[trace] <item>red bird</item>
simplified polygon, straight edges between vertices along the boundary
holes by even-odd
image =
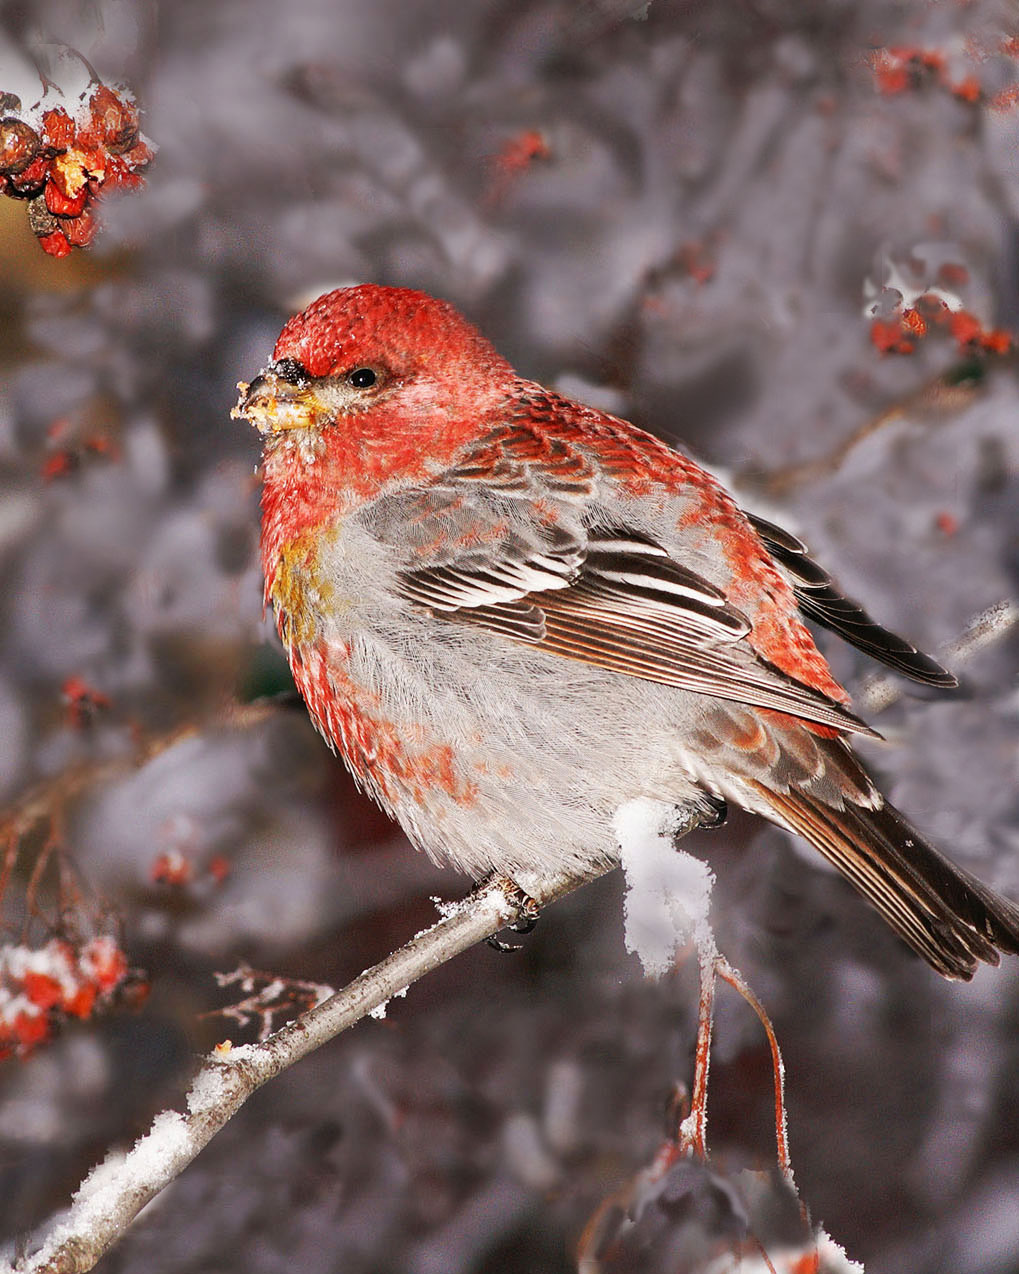
[[[264,433],[262,552],[266,591],[298,685],[318,728],[363,785],[430,855],[476,874],[580,868],[617,859],[612,816],[625,801],[644,796],[717,815],[729,800],[803,837],[836,866],[914,950],[946,977],[969,978],[978,963],[1019,951],[1019,911],[933,849],[882,796],[848,745],[851,736],[875,734],[854,715],[800,616],[822,624],[905,676],[930,685],[953,686],[953,676],[839,594],[799,540],[770,523],[742,512],[729,494],[696,464],[632,425],[523,379],[451,305],[419,292],[367,285],[330,292],[285,324],[267,368],[242,393],[236,412]]]

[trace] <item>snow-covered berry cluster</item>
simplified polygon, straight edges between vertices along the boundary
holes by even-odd
[[[128,973],[127,959],[115,938],[109,935],[100,935],[77,947],[65,939],[53,938],[42,947],[8,944],[0,947],[0,1060],[13,1055],[24,1056],[49,1039],[61,1018],[72,1017],[87,1019],[124,981]]]
[[[920,341],[936,329],[952,336],[962,354],[1009,354],[1014,346],[1014,336],[1009,330],[985,325],[964,303],[963,294],[969,281],[969,271],[954,256],[950,246],[944,245],[937,251],[930,245],[917,245],[913,260],[893,260],[885,254],[881,262],[882,283],[868,277],[864,285],[866,301],[864,313],[871,323],[870,340],[881,354],[912,354]],[[933,252],[935,257],[933,263],[927,259]]]
[[[67,93],[41,77],[39,98],[30,101],[0,81],[0,193],[26,201],[30,225],[44,251],[56,257],[66,256],[74,246],[88,246],[96,231],[95,203],[101,193],[117,188],[134,189],[142,183],[141,173],[152,157],[153,148],[139,131],[138,110],[128,90],[91,79],[79,92]]]

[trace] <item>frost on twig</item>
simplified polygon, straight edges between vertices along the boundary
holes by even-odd
[[[74,1274],[90,1269],[119,1238],[146,1204],[178,1176],[260,1086],[404,990],[417,979],[516,919],[516,909],[498,881],[480,890],[377,965],[356,977],[347,987],[261,1043],[234,1048],[224,1043],[204,1063],[188,1092],[185,1112],[162,1112],[149,1130],[128,1153],[112,1153],[85,1179],[67,1212],[35,1250],[8,1269],[15,1274]],[[584,875],[551,875],[526,882],[536,903],[544,906],[610,869],[604,865]]]
[[[246,1029],[254,1020],[260,1023],[258,1039],[262,1043],[272,1035],[276,1020],[285,1022],[325,1001],[337,992],[330,986],[258,971],[243,964],[230,973],[215,973],[214,977],[219,988],[238,987],[244,994],[240,1000],[204,1015],[208,1017],[218,1016],[230,1018]]]

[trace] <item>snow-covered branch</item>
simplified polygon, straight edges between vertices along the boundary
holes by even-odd
[[[517,919],[519,902],[507,894],[504,882],[494,881],[447,910],[442,919],[352,981],[345,988],[259,1044],[236,1047],[221,1045],[205,1060],[186,1097],[186,1113],[161,1111],[150,1129],[128,1153],[112,1152],[93,1170],[76,1193],[72,1205],[35,1250],[8,1268],[14,1274],[77,1274],[90,1269],[123,1234],[144,1206],[175,1179],[260,1086],[387,1002],[425,974]],[[610,869],[604,866],[580,875],[563,873],[519,882],[539,906],[545,906]]]

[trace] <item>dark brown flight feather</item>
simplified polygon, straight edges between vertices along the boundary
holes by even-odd
[[[859,650],[902,675],[924,684],[947,689],[958,685],[956,677],[935,660],[875,621],[859,604],[839,593],[828,573],[809,557],[806,545],[795,536],[763,518],[748,514],[749,519],[776,563],[788,572],[800,610],[806,618],[834,632]]]
[[[875,810],[848,803],[841,810],[822,803],[801,788],[779,793],[757,782],[754,786],[783,822],[821,852],[876,909],[909,946],[945,977],[970,980],[979,961],[998,965],[1000,952],[1019,953],[1019,907],[993,892],[938,852],[888,803]]]

